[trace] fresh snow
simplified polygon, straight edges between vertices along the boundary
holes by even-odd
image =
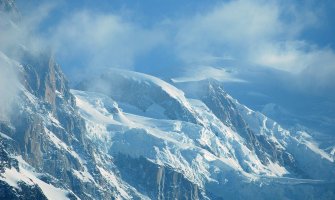
[[[116,187],[117,191],[121,194],[114,197],[117,199],[131,199],[131,198],[128,194],[124,189],[122,186],[120,186],[118,178],[112,173],[110,173],[101,167],[98,167],[98,168],[100,172],[106,180],[107,180]]]
[[[132,197],[131,192],[142,197],[140,193],[122,179],[113,164],[105,165],[113,155],[121,153],[135,158],[143,157],[159,166],[168,167],[181,174],[192,183],[202,188],[211,187],[207,184],[220,186],[216,191],[222,190],[221,185],[249,183],[269,184],[273,183],[286,184],[322,184],[325,180],[290,178],[290,167],[269,158],[264,155],[267,162],[263,162],[255,150],[258,146],[251,147],[246,138],[238,133],[235,127],[228,125],[221,121],[203,101],[196,99],[186,98],[183,91],[158,78],[139,73],[114,69],[108,72],[114,76],[120,76],[127,81],[131,81],[133,90],[137,89],[137,84],[148,86],[149,90],[154,88],[164,92],[156,101],[150,99],[153,94],[149,92],[143,95],[147,95],[150,105],[145,105],[145,110],[141,109],[141,105],[136,107],[137,99],[131,99],[127,102],[112,99],[108,94],[71,90],[75,97],[78,112],[85,121],[88,137],[95,149],[93,156],[97,163],[96,167],[102,176],[116,189],[112,194],[118,199],[128,199]],[[308,133],[300,131],[293,133],[283,128],[278,124],[260,113],[252,111],[227,94],[227,99],[232,101],[237,111],[246,123],[247,127],[254,132],[256,136],[261,136],[273,144],[276,150],[292,153],[292,157],[308,171],[319,169],[325,176],[333,166],[335,148],[329,150],[330,154],[320,148]],[[28,184],[38,184],[49,199],[67,199],[68,191],[53,186],[44,182],[38,178],[39,174],[34,171],[21,157],[17,157],[20,167],[20,172],[13,168],[5,170],[0,179],[17,188],[17,182],[22,181]],[[62,128],[60,123],[51,112],[39,114],[44,119],[45,133],[50,142],[57,148],[68,153],[78,160],[81,165],[79,170],[72,169],[72,173],[85,184],[92,183],[100,189],[104,190],[89,172],[84,160],[68,145],[55,134],[49,126],[54,126]],[[178,119],[172,120],[166,115],[166,109],[169,108],[171,112],[176,107],[167,107],[171,104],[181,109],[176,109],[177,116],[183,116],[186,112],[194,117],[196,121]],[[20,90],[26,101],[35,105],[39,105],[38,99],[22,87]],[[34,112],[34,109],[41,109],[37,107],[27,107],[27,112]],[[12,139],[6,135],[0,133],[0,137]],[[128,95],[134,91],[124,91]],[[61,96],[60,92],[56,91],[57,95]],[[315,171],[312,175],[319,173]]]
[[[117,76],[122,76],[127,79],[131,79],[138,82],[143,82],[150,85],[151,84],[158,86],[163,90],[165,91],[172,97],[179,100],[180,102],[184,104],[188,104],[184,96],[184,92],[183,92],[175,87],[156,77],[141,73],[137,72],[130,71],[117,69],[110,69],[110,73],[111,73]]]
[[[75,175],[81,180],[84,182],[95,182],[93,177],[92,176],[87,170],[86,168],[84,171],[80,171],[73,169],[72,170],[74,174]]]
[[[88,88],[90,91],[93,87],[93,90],[103,91],[107,94],[111,94],[115,100],[122,99],[124,100],[120,102],[120,107],[125,110],[132,109],[129,104],[136,107],[148,116],[151,117],[168,118],[161,112],[168,112],[173,109],[171,104],[178,104],[190,113],[193,113],[192,108],[186,98],[183,91],[178,89],[174,86],[162,80],[152,76],[136,72],[117,69],[110,69],[104,73],[104,78],[92,82]],[[140,102],[144,105],[139,106]],[[125,108],[121,107],[125,105]]]
[[[52,141],[57,148],[63,150],[67,151],[67,152],[75,158],[82,164],[83,164],[83,162],[79,155],[70,147],[61,140],[52,132],[49,129],[45,128],[44,129],[46,133],[49,137],[50,141]]]
[[[14,140],[12,138],[0,132],[0,136],[4,138],[10,140]]]
[[[206,127],[191,123],[176,120],[156,119],[145,116],[138,115],[138,112],[132,113],[124,113],[118,108],[116,103],[112,103],[118,113],[106,113],[106,109],[102,106],[109,106],[108,102],[113,102],[105,96],[79,91],[72,91],[76,96],[77,105],[79,106],[80,112],[87,122],[87,128],[92,135],[98,135],[101,140],[110,141],[110,151],[118,153],[122,153],[136,157],[142,156],[161,165],[166,165],[174,168],[180,171],[191,180],[199,185],[203,185],[204,180],[214,180],[211,176],[211,171],[216,170],[222,171],[226,169],[235,170],[245,173],[241,165],[248,165],[251,170],[256,174],[262,174],[272,176],[282,176],[288,172],[285,168],[275,163],[271,163],[267,166],[262,165],[258,158],[243,144],[243,139],[235,132],[230,128],[222,124],[208,108],[201,101],[195,100],[188,100],[190,105],[198,115],[199,118]],[[203,148],[203,146],[207,146],[218,151],[214,154]],[[212,129],[222,134],[218,139],[212,131]],[[238,157],[243,156],[243,160],[238,159]],[[240,149],[239,153],[234,149]]]
[[[322,158],[326,159],[331,162],[334,162],[334,158],[331,155],[332,152],[329,154],[323,150],[319,148],[318,144],[314,141],[313,141],[312,137],[305,132],[299,131],[299,137],[298,135],[297,140],[302,144],[304,144],[315,153],[320,155]]]
[[[53,185],[46,183],[38,178],[39,174],[33,171],[33,168],[28,164],[27,164],[20,156],[15,158],[19,161],[19,168],[20,170],[18,171],[14,168],[6,169],[4,173],[0,175],[0,180],[2,180],[6,182],[11,186],[20,189],[17,183],[20,181],[25,183],[29,185],[38,185],[42,190],[46,197],[51,200],[65,200],[70,199],[66,196],[69,192],[63,189],[54,187]]]
[[[178,120],[171,120],[164,116],[164,108],[155,103],[150,106],[144,111],[135,106],[133,102],[114,101],[108,96],[97,93],[72,90],[79,108],[79,112],[86,122],[88,132],[99,144],[103,144],[103,149],[107,152],[113,154],[121,153],[135,158],[143,156],[150,161],[159,165],[168,166],[181,173],[188,179],[201,187],[210,182],[220,182],[218,177],[224,178],[224,183],[230,182],[232,177],[240,181],[250,181],[279,178],[290,176],[288,169],[276,161],[268,160],[268,164],[263,164],[254,151],[248,147],[244,138],[217,118],[213,113],[201,100],[186,98],[182,91],[167,83],[154,77],[138,73],[112,69],[113,76],[120,76],[132,82],[135,89],[137,84],[146,84],[156,88],[158,87],[167,92],[169,96],[176,99],[196,117],[198,123],[194,123]],[[331,161],[327,153],[319,149],[316,144],[311,141],[304,139],[300,141],[288,131],[284,129],[275,122],[261,114],[242,105],[227,94],[227,99],[233,102],[250,129],[257,135],[262,136],[272,143],[280,151],[290,151],[295,156],[302,157],[296,153],[304,149],[323,157],[328,161]],[[319,156],[312,155],[314,160]],[[123,91],[127,93],[132,91]]]

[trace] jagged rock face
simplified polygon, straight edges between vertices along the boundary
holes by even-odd
[[[252,192],[266,191],[255,196],[259,199],[268,199],[271,193],[281,192],[278,198],[291,197],[286,191],[293,193],[292,186],[276,182],[272,185],[280,184],[273,189],[267,178],[254,182],[248,182],[248,177],[241,174],[249,173],[251,177],[256,172],[247,165],[249,161],[264,168],[263,174],[267,172],[268,163],[277,163],[294,173],[302,175],[291,154],[276,141],[269,138],[268,132],[262,133],[264,127],[259,124],[260,116],[244,116],[252,112],[243,107],[222,90],[221,86],[213,83],[202,85],[201,93],[197,93],[198,102],[186,99],[181,92],[173,98],[181,107],[171,106],[178,116],[176,121],[168,118],[156,119],[124,113],[112,99],[105,95],[74,90],[75,97],[71,94],[64,76],[59,67],[47,56],[36,57],[27,53],[19,68],[22,86],[14,106],[15,110],[8,121],[0,123],[0,164],[1,180],[8,175],[8,169],[22,170],[22,161],[16,156],[19,156],[39,173],[38,178],[44,182],[67,191],[67,198],[98,199],[208,199],[232,198],[236,195],[243,200]],[[31,197],[43,199],[47,194],[38,185],[22,183],[17,185],[21,190],[4,182],[0,182],[0,197],[7,198]],[[306,187],[302,187],[293,194],[304,198],[311,193],[312,197],[320,191],[325,191],[325,199],[334,195],[329,189],[333,186],[328,184],[324,190],[311,187],[312,192],[306,192]],[[196,121],[181,117],[185,113],[178,108],[184,108]],[[271,122],[265,128],[280,129]],[[165,90],[159,81],[154,87]],[[153,96],[150,100],[159,98],[150,92],[146,97]],[[101,133],[105,133],[99,138],[90,137]],[[163,98],[171,99],[171,93]],[[254,153],[257,157],[248,157]],[[91,117],[98,121],[90,121]],[[81,110],[77,110],[76,103]],[[292,146],[298,146],[294,142]],[[255,129],[251,125],[259,128]],[[11,188],[12,192],[7,192]]]
[[[221,83],[213,79],[203,80],[204,81],[182,83],[178,85],[189,93],[185,94],[192,98],[199,99],[206,104],[223,123],[234,130],[246,140],[246,144],[257,156],[264,165],[270,164],[268,161],[277,162],[286,167],[294,174],[299,177],[310,178],[303,171],[299,169],[293,156],[282,148],[278,148],[278,146],[282,146],[277,142],[272,140],[265,135],[251,129],[249,124],[244,119],[234,99],[233,99],[225,92]]]
[[[277,144],[273,141],[269,140],[263,135],[258,134],[251,130],[240,114],[238,109],[227,93],[223,89],[221,84],[214,80],[210,80],[202,87],[206,87],[200,90],[204,92],[204,94],[200,94],[200,98],[213,112],[218,118],[228,126],[232,127],[238,133],[244,138],[245,138],[249,147],[255,151],[257,155],[264,164],[268,164],[268,159],[274,162],[279,161],[282,165],[295,167],[294,160],[293,156],[286,152],[281,149],[276,148]]]
[[[87,137],[86,129],[84,120],[78,115],[74,96],[70,92],[67,82],[58,65],[54,63],[53,59],[46,55],[33,55],[26,52],[19,66],[19,79],[22,85],[13,107],[13,111],[9,121],[0,122],[1,141],[0,152],[1,172],[14,168],[18,171],[22,170],[16,156],[21,156],[36,172],[41,173],[37,178],[58,188],[63,188],[69,191],[66,198],[74,198],[74,194],[81,199],[105,199],[120,198],[126,199],[133,198],[143,199],[148,194],[153,199],[161,195],[162,199],[167,195],[165,199],[184,197],[188,199],[202,199],[198,186],[184,178],[182,174],[176,172],[171,169],[160,170],[157,165],[152,164],[144,159],[142,160],[144,168],[148,170],[142,177],[144,182],[150,182],[157,179],[150,179],[151,169],[156,171],[158,177],[161,173],[160,183],[155,183],[155,188],[151,188],[152,184],[141,186],[142,195],[132,188],[140,187],[139,183],[127,186],[130,179],[119,180],[125,188],[127,196],[122,196],[120,187],[115,186],[116,182],[110,182],[109,177],[116,167],[112,158],[103,152],[97,153],[99,148]],[[0,198],[12,198],[34,198],[41,199],[46,198],[38,185],[31,185],[23,182],[15,188],[3,182],[1,186]],[[78,177],[78,172],[90,174],[92,180],[84,180]],[[137,177],[141,169],[134,166],[136,172],[127,177]],[[126,160],[125,170],[121,170],[125,174],[128,165]],[[13,188],[11,193],[6,192],[9,188]],[[164,188],[164,192],[158,192]]]
[[[75,106],[73,96],[70,94],[67,81],[64,76],[58,64],[54,60],[53,58],[46,55],[42,55],[37,58],[31,55],[26,51],[21,63],[24,68],[24,73],[22,74],[22,78],[25,86],[29,92],[42,99],[51,105],[52,110],[56,110],[56,106],[66,103],[70,106]],[[63,96],[63,99],[59,98]]]
[[[5,168],[10,168],[14,167],[14,168],[18,169],[18,164],[16,160],[12,158],[11,157],[8,152],[13,150],[9,148],[11,147],[9,143],[11,142],[9,141],[7,141],[4,139],[1,140],[0,141],[0,173],[3,173],[5,170]]]
[[[64,183],[70,183],[71,174],[67,172],[73,169],[79,170],[81,166],[78,160],[73,156],[64,150],[60,149],[50,141],[50,135],[47,131],[53,131],[57,138],[61,138],[64,142],[70,146],[80,145],[78,142],[80,138],[75,136],[71,129],[77,128],[82,131],[77,131],[77,135],[83,134],[85,130],[83,123],[74,123],[76,116],[72,107],[74,104],[71,100],[71,96],[63,75],[52,61],[46,64],[42,62],[38,63],[34,62],[27,63],[32,60],[36,61],[39,60],[48,59],[48,57],[35,57],[31,55],[25,55],[31,59],[22,64],[23,69],[19,75],[25,87],[18,95],[17,99],[14,103],[14,111],[9,122],[14,128],[10,131],[3,128],[0,131],[12,138],[13,141],[11,154],[19,154],[26,161],[38,171],[45,172],[55,177],[64,181]],[[69,126],[65,126],[64,131],[61,127],[51,123],[47,124],[45,117],[48,115],[52,116],[54,112],[62,116],[71,118]],[[63,98],[56,103],[56,96]],[[57,88],[61,92],[57,96],[56,92]],[[53,115],[56,120],[60,119],[57,115]],[[65,109],[69,109],[71,112],[65,112]],[[32,95],[30,100],[27,95]],[[5,127],[4,123],[1,127]]]
[[[70,92],[67,81],[59,66],[51,56],[43,55],[37,57],[25,52],[25,55],[23,59],[22,64],[24,70],[21,76],[21,82],[23,82],[26,89],[35,96],[45,103],[44,105],[47,110],[51,110],[56,119],[60,122],[65,129],[66,132],[75,134],[76,138],[80,140],[80,142],[84,143],[82,134],[85,132],[84,123],[75,113],[75,107],[76,107],[73,95]],[[60,135],[61,139],[68,141],[72,139],[67,135]]]
[[[126,113],[117,106],[119,102],[115,102],[106,95],[93,92],[73,91],[80,109],[80,114],[84,117],[88,127],[89,133],[103,147],[101,152],[108,151],[113,157],[121,178],[126,181],[142,193],[154,199],[164,196],[171,196],[176,195],[180,198],[208,198],[212,199],[229,198],[246,199],[250,193],[257,193],[255,199],[267,199],[271,197],[271,193],[279,193],[278,199],[298,197],[314,196],[316,189],[310,193],[308,187],[301,186],[295,192],[290,182],[280,174],[278,179],[277,169],[282,170],[290,177],[309,177],[304,168],[304,164],[295,160],[298,152],[310,148],[298,142],[289,133],[274,122],[240,104],[218,87],[211,86],[212,92],[208,92],[206,98],[202,96],[192,96],[196,99],[188,99],[190,106],[201,123],[192,123],[179,120],[172,120],[148,118],[145,113],[141,117],[137,111]],[[215,113],[215,109],[225,109],[228,115],[227,119],[240,117],[241,123],[234,123],[229,121],[225,126],[222,121]],[[181,190],[170,192],[160,189],[162,185],[173,190],[174,181],[172,177],[179,177]],[[244,177],[245,173],[251,175],[257,173],[266,178],[258,182]],[[250,131],[250,135],[239,132],[240,128],[234,126],[244,126],[242,128]],[[330,169],[332,164],[330,159],[325,170],[328,174],[332,173]],[[217,102],[221,106],[213,107],[209,103]],[[187,191],[184,196],[178,196],[181,191]],[[125,76],[131,77],[131,73],[124,72]],[[269,177],[265,174],[275,172]],[[207,98],[214,100],[205,102]],[[331,186],[327,185],[327,193]],[[140,77],[134,77],[136,81]],[[130,91],[125,89],[125,93]],[[287,195],[286,191],[291,191]]]
[[[54,124],[47,125],[47,128],[54,132],[60,139],[71,146],[75,144],[78,141],[83,144],[82,134],[85,132],[84,124],[76,114],[75,111],[75,104],[73,100],[74,97],[69,93],[69,89],[66,81],[58,65],[54,63],[52,58],[44,55],[37,57],[27,54],[23,60],[27,60],[22,62],[23,70],[20,77],[27,91],[35,97],[36,97],[35,102],[29,102],[29,100],[25,98],[23,93],[21,93],[21,100],[16,108],[19,108],[12,117],[12,123],[16,126],[15,130],[16,140],[23,149],[20,149],[23,155],[30,155],[29,158],[37,157],[41,158],[42,154],[50,151],[45,143],[49,141],[44,140],[46,133],[45,126],[45,120],[43,115],[48,114],[54,117],[62,126],[66,130],[62,130]],[[35,112],[27,112],[27,106]],[[33,160],[37,163],[43,162],[43,160],[37,160]],[[24,106],[20,105],[21,101],[26,102]]]
[[[18,184],[21,189],[20,190],[15,188],[10,187],[8,184],[2,181],[0,181],[0,197],[3,199],[9,199],[13,200],[26,199],[26,200],[33,199],[47,200],[47,198],[43,193],[41,189],[36,185],[31,186],[24,183],[20,183]]]
[[[161,166],[156,164],[149,161],[145,157],[136,158],[132,158],[131,156],[122,154],[114,155],[114,161],[120,172],[120,176],[130,184],[146,195],[152,199],[162,200],[167,199],[182,199],[186,200],[197,199],[208,199],[204,196],[205,192],[195,184],[191,182],[180,173],[171,168],[165,166]]]
[[[255,199],[316,198],[331,199],[335,196],[333,183],[296,179],[303,177],[333,181],[335,171],[334,160],[303,137],[294,137],[276,123],[240,104],[224,92],[220,83],[212,80],[196,83],[195,90],[184,89],[192,99],[185,97],[183,92],[171,85],[155,77],[132,72],[109,71],[95,79],[81,84],[79,88],[107,94],[106,95],[80,91],[70,91],[65,77],[60,68],[49,54],[31,54],[29,50],[17,49],[23,57],[15,61],[20,82],[18,94],[13,105],[13,111],[6,121],[0,121],[0,199],[175,199],[247,199],[251,197]],[[11,11],[12,1],[0,0],[0,8]],[[50,195],[49,191],[62,196],[58,197]],[[322,172],[313,172],[318,168]],[[122,109],[129,109],[129,113]]]
[[[20,171],[20,168],[15,157],[19,156],[38,172],[46,175],[39,176],[40,180],[44,177],[45,181],[52,183],[56,187],[63,188],[69,191],[68,196],[70,199],[72,191],[79,197],[83,199],[102,199],[114,197],[111,187],[97,170],[94,158],[92,157],[94,150],[87,140],[86,135],[85,123],[77,113],[74,98],[70,91],[65,78],[59,67],[50,56],[44,55],[33,55],[25,51],[21,63],[18,67],[19,74],[18,75],[22,86],[15,100],[9,121],[4,121],[0,122],[1,141],[1,166],[2,172],[13,167]],[[84,182],[75,175],[75,171],[93,174],[92,181]],[[10,194],[4,193],[0,194],[1,198],[10,197],[6,195],[17,195],[29,198],[29,193],[23,193],[15,192]],[[28,184],[20,184],[19,188],[33,191],[37,194],[38,186],[33,186],[29,189]],[[106,188],[110,187],[110,191],[104,191],[98,188],[98,184],[106,184]],[[10,137],[6,140],[4,137]],[[11,187],[7,185],[2,187]]]

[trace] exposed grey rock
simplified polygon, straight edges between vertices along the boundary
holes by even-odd
[[[97,170],[95,158],[92,157],[94,150],[85,135],[86,133],[85,123],[77,113],[74,97],[70,92],[67,82],[59,67],[49,55],[41,55],[37,56],[24,52],[25,54],[21,64],[23,68],[19,74],[21,82],[24,86],[14,103],[14,111],[10,118],[10,122],[0,122],[0,131],[7,136],[12,138],[12,140],[0,140],[1,170],[12,167],[12,163],[18,162],[12,156],[19,155],[38,172],[46,174],[43,179],[58,187],[73,191],[76,195],[82,199],[103,199],[114,197],[112,185],[106,183],[106,181]],[[84,182],[75,175],[73,170],[82,171],[86,170],[95,178],[90,182]],[[103,191],[98,185],[103,184],[110,188],[110,191]],[[58,140],[62,144],[57,144]]]
[[[277,147],[278,145],[273,141],[265,137],[264,135],[257,133],[250,129],[248,124],[243,118],[235,104],[230,96],[224,91],[222,83],[216,80],[212,79],[208,79],[203,81],[193,82],[188,82],[180,84],[179,87],[186,88],[185,91],[188,91],[187,95],[192,98],[199,99],[204,102],[219,119],[226,125],[234,130],[243,137],[246,141],[246,145],[255,152],[258,157],[263,164],[268,164],[270,159],[273,162],[278,162],[282,165],[287,167],[296,175],[302,177],[309,178],[305,173],[298,168],[292,155],[284,150]]]
[[[182,200],[197,199],[208,199],[205,194],[205,192],[200,187],[195,184],[191,182],[180,173],[171,168],[165,166],[161,166],[151,162],[146,159],[142,157],[138,158],[133,158],[128,155],[118,154],[114,156],[114,161],[120,172],[121,177],[144,194],[145,194],[152,199],[164,200],[165,199],[178,199]]]
[[[40,188],[36,185],[31,186],[26,184],[22,182],[19,182],[18,184],[20,188],[20,189],[15,188],[10,186],[5,182],[0,180],[0,199],[22,200],[29,200],[34,199],[43,200],[47,200],[47,198],[43,193]]]

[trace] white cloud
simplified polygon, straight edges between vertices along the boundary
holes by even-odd
[[[52,8],[51,4],[45,4],[34,7],[35,11],[34,15],[23,17],[16,12],[8,14],[8,13],[0,10],[0,83],[0,120],[8,120],[12,110],[13,101],[15,101],[19,91],[18,63],[21,61],[23,50],[29,49],[30,54],[38,54],[42,52],[47,48],[46,42],[35,34],[38,26],[44,19]]]
[[[13,101],[14,101],[18,91],[18,82],[17,75],[15,69],[15,63],[14,63],[6,56],[0,51],[0,92],[1,96],[0,101],[0,120],[3,121],[7,121],[11,111]]]
[[[301,86],[325,87],[333,83],[332,78],[327,74],[333,74],[335,63],[335,53],[333,50],[319,47],[314,44],[299,39],[301,34],[309,28],[318,26],[318,10],[314,12],[310,9],[298,8],[291,4],[285,3],[281,4],[277,1],[255,0],[238,0],[222,3],[206,13],[202,13],[180,23],[180,28],[176,38],[176,42],[177,46],[176,50],[184,62],[189,66],[198,65],[218,65],[218,58],[225,59],[229,57],[244,63],[248,63],[252,66],[267,67],[285,71],[292,74],[293,80],[286,79],[282,81],[288,81],[292,84]],[[308,84],[309,79],[317,81],[317,84]]]
[[[88,11],[79,11],[63,19],[63,21],[57,26],[52,34],[52,40],[57,52],[61,59],[65,59],[67,61],[75,60],[82,61],[84,66],[76,66],[79,67],[88,67],[88,69],[96,69],[108,67],[116,67],[129,68],[133,67],[134,61],[138,56],[148,52],[164,41],[164,34],[157,30],[147,29],[125,20],[119,16],[111,14],[96,13]]]
[[[333,50],[316,46],[308,42],[299,39],[300,34],[310,27],[316,27],[319,21],[318,15],[320,11],[316,9],[311,10],[295,6],[287,2],[283,2],[267,0],[238,0],[223,2],[204,12],[195,14],[186,18],[173,18],[145,27],[138,23],[116,14],[85,10],[77,11],[61,17],[61,21],[51,28],[45,40],[35,39],[31,43],[39,49],[47,44],[52,44],[61,63],[65,63],[65,67],[72,68],[77,74],[86,70],[90,73],[106,67],[114,67],[131,68],[137,64],[136,60],[139,56],[148,54],[156,48],[162,47],[171,51],[173,56],[177,56],[187,67],[202,66],[222,66],[225,60],[235,60],[239,63],[248,63],[252,66],[266,67],[285,71],[293,75],[296,86],[308,85],[306,76],[318,81],[318,87],[327,87],[333,79],[328,75],[333,73],[333,62],[335,55]],[[55,5],[44,5],[39,8],[41,14],[34,14],[25,21],[27,32],[33,32],[35,28],[48,14]],[[207,68],[196,71],[205,74]]]
[[[50,12],[55,6],[55,4],[42,4],[34,7],[34,12],[27,16],[22,16],[18,13],[14,16],[7,14],[9,13],[0,12],[1,17],[0,20],[0,50],[9,57],[18,61],[21,61],[22,53],[23,49],[29,50],[30,54],[37,55],[49,51],[49,41],[39,35],[40,31],[40,24],[43,23]]]
[[[192,67],[192,69],[187,69],[182,77],[173,78],[172,81],[176,83],[181,82],[198,81],[208,79],[215,79],[222,82],[244,82],[246,81],[236,78],[236,72],[229,69],[221,68],[217,68],[209,66],[198,66],[196,67]]]
[[[204,14],[198,14],[193,18],[181,24],[181,27],[177,37],[179,52],[186,62],[202,62],[201,57],[210,54],[213,56],[222,56],[231,55],[236,58],[240,57],[241,51],[245,51],[255,45],[255,41],[265,41],[270,40],[280,34],[281,34],[284,25],[278,20],[279,14],[279,8],[274,4],[265,4],[255,3],[251,1],[230,1],[232,2],[225,3]]]

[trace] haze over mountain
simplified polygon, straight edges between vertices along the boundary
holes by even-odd
[[[218,1],[197,3],[172,1],[163,5],[154,1],[131,3],[127,1],[103,1],[99,4],[86,1],[28,3],[24,1],[0,0],[0,199],[271,199],[335,199],[335,189],[334,95],[334,53],[331,40],[317,39],[307,34],[316,34],[319,28],[325,36],[333,30],[318,22],[331,14],[334,5],[331,1],[318,2],[310,1],[300,7],[296,2],[258,1]],[[310,10],[314,6],[320,10]]]
[[[140,1],[103,0],[97,3],[86,0],[69,2],[61,1],[54,2],[46,1],[17,1],[18,6],[23,14],[26,26],[37,35],[44,46],[51,46],[57,59],[71,83],[77,82],[84,76],[106,68],[117,68],[128,69],[157,76],[168,80],[174,78],[194,78],[201,74],[203,78],[216,78],[226,82],[225,89],[242,102],[255,110],[262,111],[266,106],[275,104],[294,115],[295,120],[287,121],[280,119],[292,117],[272,115],[270,116],[290,126],[298,123],[315,131],[334,136],[334,121],[335,83],[333,78],[335,74],[334,59],[335,40],[333,36],[335,32],[334,16],[335,4],[332,0],[319,1],[315,0],[304,1],[248,0],[231,1],[227,0],[201,1],[196,2],[188,0],[182,2],[178,1],[158,2],[154,0]],[[235,79],[244,81],[236,82]]]

